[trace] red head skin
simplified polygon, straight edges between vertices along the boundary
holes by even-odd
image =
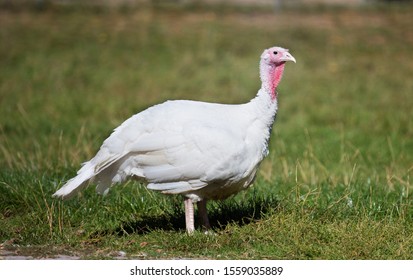
[[[271,96],[271,100],[276,100],[277,96],[276,90],[282,78],[283,72],[284,72],[285,62],[290,61],[296,62],[294,57],[287,51],[289,50],[279,47],[275,47],[265,50],[261,56],[260,69],[260,75],[262,82],[262,88]]]

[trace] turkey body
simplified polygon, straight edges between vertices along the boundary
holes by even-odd
[[[265,114],[266,118],[261,117],[263,113],[258,97],[247,104],[229,105],[182,100],[170,101],[151,107],[144,111],[131,117],[116,129],[104,142],[96,156],[84,165],[78,174],[89,173],[97,185],[97,192],[105,194],[113,183],[120,183],[130,178],[146,180],[149,189],[161,191],[167,194],[182,194],[190,198],[195,202],[205,199],[223,199],[249,186],[252,182],[259,164],[267,154],[270,129],[274,120],[276,104],[272,106],[273,113]],[[63,189],[65,196],[69,197],[80,189]]]

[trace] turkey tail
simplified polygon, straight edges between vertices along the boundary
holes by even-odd
[[[77,176],[69,180],[66,184],[53,194],[53,197],[60,197],[63,199],[68,199],[72,198],[75,194],[87,187],[89,181],[96,175],[94,169],[95,169],[93,165],[88,162],[78,171]]]

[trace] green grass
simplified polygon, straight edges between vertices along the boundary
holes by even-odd
[[[64,254],[96,259],[116,257],[117,251],[125,251],[130,258],[283,259],[413,259],[413,206],[411,177],[413,173],[413,66],[411,17],[412,7],[390,8],[288,10],[275,14],[265,11],[197,9],[148,7],[130,11],[87,8],[59,8],[53,6],[43,11],[0,10],[0,249],[23,255],[40,257]],[[185,233],[182,198],[166,196],[147,190],[135,181],[114,187],[106,198],[96,195],[92,186],[74,200],[62,202],[51,198],[52,193],[76,172],[82,162],[93,156],[102,142],[123,120],[153,104],[169,99],[191,99],[227,103],[246,102],[254,96],[260,85],[258,77],[258,59],[263,49],[274,45],[286,46],[297,59],[297,64],[289,64],[280,87],[279,111],[271,142],[270,155],[262,164],[256,183],[247,191],[225,201],[209,203],[208,207],[215,234],[205,235],[199,231],[190,237]]]

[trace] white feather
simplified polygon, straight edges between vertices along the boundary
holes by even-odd
[[[77,176],[71,179],[61,188],[52,195],[55,197],[61,197],[67,199],[71,198],[73,196],[78,192],[86,187],[89,180],[95,176],[95,174],[93,168],[90,164],[87,163],[78,171]]]
[[[173,193],[187,193],[194,185],[181,183],[192,180],[200,180],[207,182],[232,180],[236,181],[249,175],[263,158],[262,150],[268,136],[268,125],[272,124],[271,120],[260,120],[257,116],[256,102],[242,105],[226,105],[189,101],[170,101],[150,108],[132,117],[119,126],[103,144],[96,156],[87,163],[88,169],[81,168],[75,181],[70,181],[59,191],[54,195],[64,197],[76,190],[75,186],[96,176],[97,192],[104,193],[115,182],[120,182],[132,176],[144,179],[150,183],[163,183],[167,186],[173,186]],[[200,194],[198,186],[193,189]]]

